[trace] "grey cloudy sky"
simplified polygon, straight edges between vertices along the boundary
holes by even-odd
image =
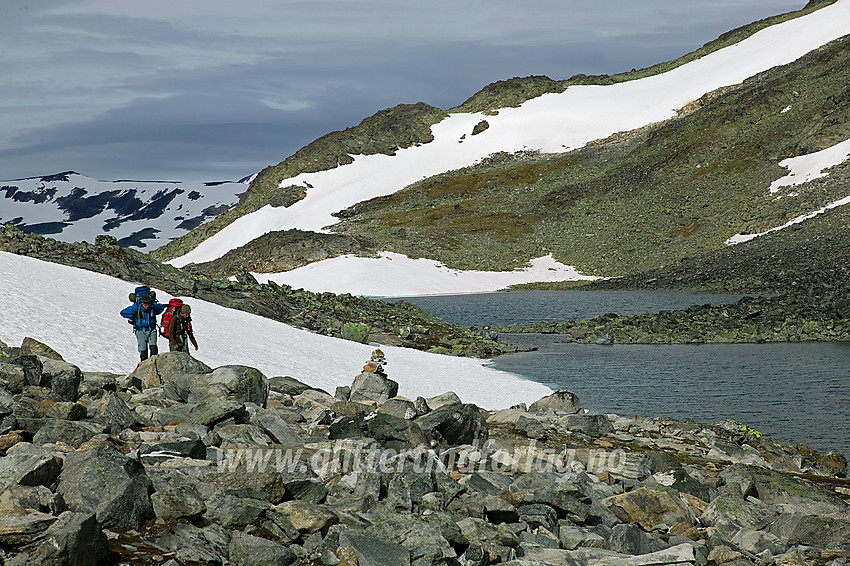
[[[385,0],[0,0],[0,180],[73,170],[100,179],[236,180],[280,161],[322,134],[352,126],[382,108],[421,101],[443,108],[455,106],[492,81],[541,73],[557,80],[579,73],[615,73],[675,58],[736,27],[767,16],[801,8],[806,0],[431,0],[424,2]]]

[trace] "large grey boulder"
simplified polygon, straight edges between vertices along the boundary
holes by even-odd
[[[265,434],[261,428],[252,424],[224,424],[215,426],[214,431],[220,436],[221,440],[220,448],[227,453],[230,450],[242,448],[264,448],[270,445],[269,439]]]
[[[110,556],[106,537],[97,521],[94,513],[77,513],[70,511],[65,511],[48,527],[37,541],[22,549],[26,555],[26,564],[44,566],[94,566],[101,563]],[[10,565],[17,563],[13,560]]]
[[[661,550],[668,546],[663,540],[656,536],[647,533],[638,526],[634,524],[617,524],[613,528],[608,540],[607,548],[611,550],[622,554],[637,555],[647,554]]]
[[[264,538],[254,536],[237,531],[232,531],[229,548],[229,559],[236,566],[295,566],[298,562],[298,557],[291,549]]]
[[[775,536],[788,546],[803,545],[850,551],[850,514],[845,518],[797,513],[783,513],[773,521],[767,529],[769,533]]]
[[[742,529],[731,538],[731,542],[738,548],[753,555],[757,555],[766,550],[772,555],[777,555],[783,553],[788,545],[777,536],[769,532],[758,530],[758,531]],[[844,534],[845,538],[847,533]]]
[[[760,500],[768,505],[775,504],[818,502],[825,503],[842,510],[846,509],[846,503],[833,492],[823,487],[803,479],[793,477],[767,469],[754,472],[754,486]]]
[[[266,377],[257,369],[239,365],[230,365],[217,368],[210,373],[199,376],[192,380],[189,394],[186,400],[189,403],[203,403],[213,400],[227,400],[241,402],[249,402],[265,408],[267,404],[269,392],[269,387]]]
[[[62,360],[41,357],[42,365],[40,385],[51,389],[63,398],[69,401],[76,401],[79,397],[79,388],[82,381],[82,373],[80,368]]]
[[[353,512],[364,512],[370,509],[379,501],[382,491],[385,487],[382,474],[376,471],[360,470],[355,470],[342,476],[336,483],[332,485],[327,499],[328,503],[336,508],[340,508]]]
[[[755,476],[752,470],[748,467],[742,464],[734,464],[724,468],[719,475],[720,481],[718,487],[718,495],[729,495],[737,497],[744,498],[751,495],[756,496],[758,495],[755,489]]]
[[[487,440],[489,435],[486,419],[486,414],[482,413],[475,404],[454,404],[443,406],[412,421],[419,426],[428,438],[442,446],[452,446],[462,444],[481,444]]]
[[[52,514],[26,509],[19,506],[7,506],[4,508],[0,507],[0,547],[18,546],[30,543],[37,539],[57,519]]]
[[[410,552],[402,545],[373,536],[368,535],[364,531],[352,529],[339,534],[339,548],[351,550],[356,558],[358,566],[410,566]]]
[[[560,526],[558,533],[558,540],[555,546],[569,550],[574,550],[580,548],[607,548],[611,549],[604,537],[586,528],[570,526]],[[545,541],[538,537],[536,542],[542,546]]]
[[[222,489],[255,489],[261,491],[264,499],[274,504],[281,502],[287,497],[286,487],[283,482],[281,473],[277,472],[277,467],[274,456],[269,458],[265,467],[259,466],[257,460],[249,461],[252,457],[240,452],[233,459],[234,466],[230,469],[226,466],[201,467],[189,466],[180,468],[194,480],[194,485],[206,502]]]
[[[558,532],[558,514],[554,507],[547,504],[539,503],[532,503],[519,506],[517,509],[519,520],[527,523],[532,530],[542,526],[552,533]]]
[[[108,391],[97,401],[89,409],[92,420],[106,426],[106,431],[112,434],[117,434],[125,429],[133,427],[136,423],[136,419],[135,415],[129,408],[125,402],[114,392]]]
[[[445,564],[444,560],[456,558],[457,553],[443,535],[440,527],[416,515],[402,514],[388,514],[381,516],[365,529],[365,534],[394,542],[407,549],[410,554],[411,563],[424,565],[437,564]]]
[[[9,448],[5,457],[0,458],[0,492],[12,485],[17,484],[31,486],[43,485],[50,486],[58,476],[61,470],[63,461],[61,452],[49,448],[27,443],[19,443]]]
[[[662,488],[652,489],[645,487],[640,487],[629,492],[607,498],[602,502],[625,522],[635,523],[648,531],[666,526],[668,528],[683,522],[693,525],[696,519],[694,512],[682,495],[670,488]]]
[[[104,433],[106,429],[103,425],[99,423],[80,421],[69,421],[61,419],[44,419],[44,423],[33,436],[33,444],[41,445],[59,442],[63,442],[75,448],[78,448],[98,434]]]
[[[286,499],[295,499],[313,503],[320,503],[324,502],[328,494],[328,489],[310,466],[290,466],[277,470],[286,492]]]
[[[355,402],[371,402],[382,403],[398,394],[398,383],[381,374],[364,371],[356,377],[352,385],[348,400]]]
[[[234,489],[222,489],[205,502],[207,509],[205,517],[226,527],[231,526],[243,527],[257,520],[268,509],[272,506],[265,498],[262,491],[251,488],[238,488]]]
[[[15,514],[6,512],[11,509],[22,509],[38,511],[57,515],[66,510],[65,502],[58,496],[42,485],[33,486],[14,484],[0,491],[0,515]]]
[[[21,349],[21,355],[36,355],[55,360],[64,361],[63,357],[57,352],[47,345],[31,337],[25,337],[22,342]]]
[[[146,470],[156,491],[150,496],[154,512],[157,518],[170,519],[195,519],[206,513],[206,506],[203,499],[199,493],[190,477],[178,469],[158,466],[152,466]]]
[[[414,403],[408,400],[400,398],[391,398],[378,408],[376,412],[410,420],[418,416],[419,414],[415,407]]]
[[[152,416],[163,426],[179,423],[185,423],[198,424],[210,427],[218,423],[231,418],[238,420],[244,418],[247,414],[245,407],[242,402],[221,399],[223,400],[211,400],[207,402],[175,405],[155,411]]]
[[[61,501],[57,502],[48,489],[42,486],[23,486],[14,484],[0,491],[0,548],[23,545],[36,540],[55,520],[53,512],[61,511]]]
[[[274,507],[274,511],[289,520],[294,527],[303,535],[308,535],[320,532],[325,532],[332,525],[339,521],[338,516],[329,508],[322,505],[301,501],[295,500],[281,503]]]
[[[153,491],[153,486],[144,469],[138,461],[127,457],[108,445],[101,445],[92,449],[73,452],[66,455],[56,491],[63,497],[72,511],[84,513],[96,513],[98,522],[105,528],[116,529],[137,528],[146,520],[154,517],[150,495]]]
[[[231,537],[230,531],[215,523],[206,526],[202,528],[188,523],[179,522],[170,529],[159,534],[155,541],[157,545],[173,553],[178,564],[227,564]]]
[[[277,376],[268,379],[270,390],[283,395],[288,395],[292,397],[299,395],[305,391],[315,388],[308,385],[294,378],[287,376]]]
[[[607,416],[599,414],[575,414],[573,415],[566,415],[558,419],[560,426],[567,430],[580,432],[593,438],[597,438],[603,435],[614,432],[614,429]]]
[[[498,472],[485,470],[479,470],[471,473],[466,480],[466,486],[470,489],[487,495],[491,495],[495,496],[508,490],[513,481],[511,477]]]
[[[0,362],[0,387],[14,394],[20,394],[27,385],[38,385],[38,380],[31,384],[27,379],[24,367],[18,364],[4,362]]]
[[[347,439],[372,438],[378,441],[383,447],[395,450],[405,450],[428,444],[428,439],[416,422],[398,418],[385,414],[374,413],[366,416],[344,417],[339,419],[329,426],[329,440]]]
[[[83,371],[83,377],[79,389],[80,396],[87,395],[92,398],[99,398],[105,391],[116,391],[118,388],[118,381],[122,376],[118,374],[107,372],[89,372]]]
[[[583,524],[588,520],[592,499],[585,494],[581,485],[555,473],[541,472],[533,472],[519,476],[509,487],[509,495],[511,502],[518,506],[532,504],[545,504],[555,509],[559,518],[567,518],[576,523]]]
[[[529,406],[528,411],[534,413],[541,413],[550,410],[558,412],[564,412],[573,414],[580,413],[583,409],[578,397],[572,392],[565,390],[561,390],[542,398],[536,401]]]
[[[163,386],[171,375],[183,373],[196,374],[212,372],[211,367],[183,352],[165,352],[141,362],[135,370],[128,376],[130,382],[141,386],[140,389]]]
[[[404,469],[397,472],[392,478],[387,489],[388,494],[386,504],[393,512],[405,512],[418,511],[425,495],[437,491],[437,486],[433,474],[426,472],[419,472],[412,469]]]
[[[169,433],[175,438],[165,438],[161,440],[144,441],[138,448],[139,459],[146,465],[169,461],[178,458],[185,458],[202,460],[206,458],[207,447],[202,440],[192,433],[186,436],[173,433]]]
[[[272,411],[260,409],[256,411],[252,417],[252,422],[263,429],[264,432],[277,444],[285,446],[302,446],[304,443],[304,439],[294,431],[285,420]]]
[[[764,506],[757,507],[738,497],[726,495],[719,495],[711,502],[702,513],[699,518],[702,525],[713,527],[722,535],[730,537],[742,529],[753,530],[760,530],[767,526],[775,517],[775,512]]]
[[[449,405],[462,404],[461,398],[454,392],[450,391],[439,395],[425,399],[426,404],[430,411],[432,410],[436,410]]]

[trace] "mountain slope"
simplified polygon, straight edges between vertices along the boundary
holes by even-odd
[[[352,253],[393,252],[434,259],[454,269],[510,269],[551,252],[556,260],[594,274],[611,275],[635,272],[717,248],[731,235],[773,227],[807,209],[818,208],[843,191],[840,185],[799,198],[768,201],[762,197],[772,181],[784,174],[777,162],[850,139],[846,114],[846,40],[818,47],[843,35],[850,20],[850,3],[842,0],[805,16],[765,28],[750,37],[661,74],[607,86],[571,86],[561,93],[549,93],[514,107],[480,114],[455,113],[430,127],[434,140],[395,151],[395,155],[363,155],[333,169],[297,174],[280,184],[299,198],[284,198],[280,206],[265,206],[239,218],[171,263],[175,265],[210,262],[259,238],[293,237],[294,229],[305,246],[312,243],[309,232],[332,230],[360,244]],[[310,261],[307,257],[258,258],[246,264],[240,251],[208,268],[221,275],[241,269],[282,271]],[[163,250],[160,258],[180,248],[185,239]],[[329,245],[327,255],[347,252]],[[283,272],[275,280],[287,281]],[[282,248],[271,243],[265,249]]]
[[[97,235],[106,234],[115,237],[121,246],[152,249],[189,232],[233,207],[247,188],[247,182],[208,183],[204,185],[186,185],[176,182],[142,181],[100,181],[69,171],[49,176],[0,181],[0,223],[13,224],[27,232],[48,235],[64,241],[93,241]]]
[[[536,155],[506,156],[419,182],[393,194],[358,204],[338,214],[342,221],[331,229],[339,235],[371,240],[378,249],[390,249],[415,257],[432,257],[452,267],[502,269],[516,266],[542,252],[586,272],[607,276],[634,273],[721,248],[733,234],[761,232],[850,195],[850,177],[845,166],[834,167],[827,176],[773,193],[768,188],[786,172],[777,164],[786,157],[815,152],[850,139],[850,38],[842,39],[789,64],[748,79],[741,87],[703,101],[701,107],[682,117],[611,141],[556,156]]]

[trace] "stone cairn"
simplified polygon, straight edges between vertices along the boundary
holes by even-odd
[[[380,349],[375,349],[372,353],[369,361],[364,365],[363,370],[364,372],[373,373],[386,376],[383,366],[387,363],[384,352]]]

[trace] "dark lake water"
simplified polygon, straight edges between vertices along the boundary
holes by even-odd
[[[525,347],[538,347],[536,351],[497,357],[491,364],[498,369],[512,372],[556,389],[563,388],[576,392],[585,407],[599,412],[694,420],[706,424],[730,418],[788,443],[806,443],[817,450],[839,450],[850,457],[850,343],[805,343],[712,345],[623,345],[605,346],[564,343],[559,335],[511,334],[501,336],[499,340]],[[406,300],[461,326],[501,326],[511,322],[528,323],[551,320],[584,319],[610,312],[630,314],[680,308],[694,304],[733,302],[739,295],[704,295],[685,292],[659,292],[523,291],[506,293],[405,298]]]

